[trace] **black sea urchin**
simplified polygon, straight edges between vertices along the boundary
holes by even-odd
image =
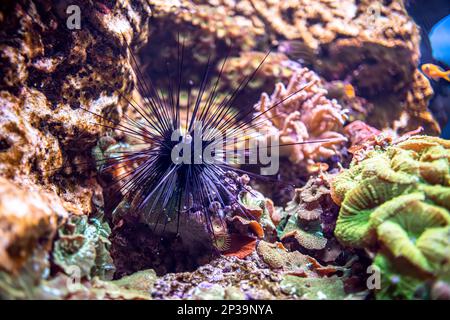
[[[248,174],[270,180],[270,178],[240,170],[237,164],[244,164],[262,165],[258,156],[264,150],[267,157],[277,158],[278,142],[268,141],[264,133],[256,132],[259,117],[292,97],[308,85],[271,106],[264,112],[254,115],[253,110],[245,112],[236,112],[232,105],[255,75],[270,53],[265,56],[251,75],[247,76],[233,92],[225,96],[219,96],[218,87],[227,59],[225,58],[216,79],[211,78],[211,64],[209,58],[196,95],[188,88],[186,101],[182,101],[182,87],[185,87],[183,73],[184,43],[178,46],[177,68],[173,76],[167,67],[169,82],[166,89],[157,88],[151,80],[146,81],[132,53],[131,58],[134,64],[139,92],[144,98],[142,104],[133,99],[127,100],[133,112],[137,115],[136,119],[125,116],[125,122],[115,127],[137,143],[126,148],[109,152],[102,164],[102,172],[115,172],[115,182],[122,204],[148,224],[165,228],[168,223],[176,221],[176,234],[180,226],[180,218],[201,212],[205,223],[209,231],[214,234],[213,219],[223,218],[224,210],[233,206],[233,210],[239,210],[243,215],[247,214],[244,208],[237,202],[237,190],[230,173]],[[320,141],[301,142],[312,143]]]

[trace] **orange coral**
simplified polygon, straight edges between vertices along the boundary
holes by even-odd
[[[274,224],[276,226],[278,225],[282,218],[282,216],[279,210],[276,209],[272,200],[271,199],[267,199],[266,202],[266,207],[269,213],[271,220]]]
[[[370,126],[364,122],[359,120],[357,120],[345,126],[344,131],[346,136],[350,137],[350,139],[352,146],[360,144],[368,140],[373,138],[382,132],[377,129]]]
[[[226,250],[223,254],[226,256],[234,256],[242,259],[251,254],[255,251],[256,243],[256,239],[246,236],[234,234],[235,235],[231,235],[231,239],[230,241],[231,245],[229,249]]]
[[[264,231],[261,225],[258,221],[245,219],[239,216],[233,216],[235,217],[231,218],[231,223],[233,223],[237,229],[244,229],[242,228],[248,229],[259,238],[263,238],[264,236]]]

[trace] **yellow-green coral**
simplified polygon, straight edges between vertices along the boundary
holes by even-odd
[[[448,279],[450,263],[450,142],[439,138],[424,136],[416,136],[393,144],[384,150],[378,149],[368,153],[366,158],[358,163],[354,161],[349,168],[338,175],[332,182],[332,190],[333,198],[341,207],[335,230],[335,234],[341,243],[348,246],[376,250],[377,254],[374,264],[381,269],[384,287],[378,293],[379,297],[411,298],[417,286],[412,284],[421,280]],[[394,282],[387,279],[395,273]],[[401,278],[406,276],[409,280]]]

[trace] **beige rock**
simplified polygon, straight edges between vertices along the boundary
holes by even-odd
[[[54,195],[40,191],[34,186],[20,187],[4,178],[0,178],[0,270],[5,270],[9,272],[16,272],[37,249],[49,250],[58,225],[58,221],[65,218],[67,214],[57,197]]]

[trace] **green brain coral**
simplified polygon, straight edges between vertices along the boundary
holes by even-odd
[[[403,141],[395,143],[384,150],[379,149],[369,152],[366,158],[361,161],[354,160],[348,169],[340,173],[332,182],[332,197],[341,207],[335,230],[335,234],[339,241],[345,245],[358,248],[364,248],[378,252],[373,262],[381,271],[381,287],[377,294],[378,298],[412,298],[417,286],[427,280],[442,279],[449,280],[450,268],[450,142],[436,137],[416,136]]]

